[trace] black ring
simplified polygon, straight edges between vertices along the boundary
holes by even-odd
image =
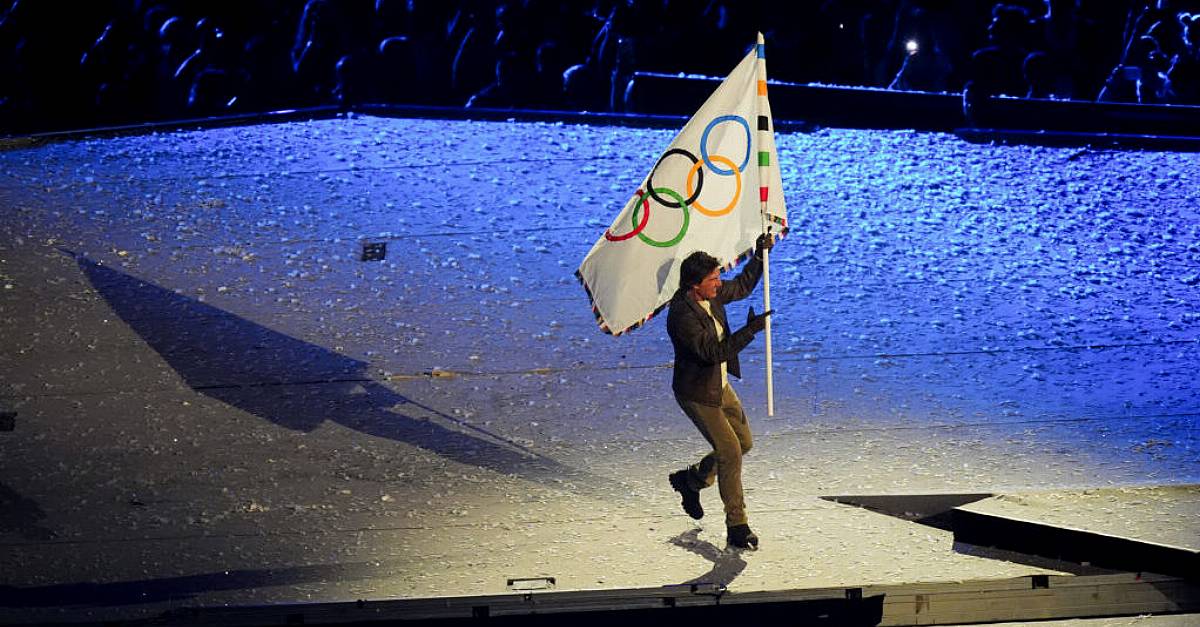
[[[676,153],[683,155],[690,159],[694,165],[699,160],[696,156],[685,150],[680,148],[674,148],[664,153],[660,158],[652,170],[647,180],[647,188],[651,197],[652,197],[659,203],[665,206],[673,208],[679,208],[683,205],[676,201],[669,201],[665,200],[654,191],[653,178],[654,174],[661,163],[671,154]],[[697,199],[701,192],[703,185],[704,168],[700,168],[696,190],[690,197],[685,199],[684,204],[690,205]]]

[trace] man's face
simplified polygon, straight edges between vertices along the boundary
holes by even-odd
[[[722,283],[720,277],[720,268],[714,268],[694,289],[694,293],[698,300],[709,300],[715,297]]]

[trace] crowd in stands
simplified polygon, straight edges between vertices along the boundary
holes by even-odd
[[[727,74],[761,29],[767,39],[769,73],[776,80],[926,91],[1148,103],[1200,104],[1200,0],[1011,0],[1000,4],[946,0],[855,0],[791,3],[720,0],[267,0],[238,3],[132,0],[94,3],[39,0],[0,0],[0,127],[84,126],[365,102],[476,107],[624,111],[629,84],[636,72]]]

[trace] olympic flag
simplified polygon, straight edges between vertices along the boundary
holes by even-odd
[[[594,244],[576,273],[587,291],[601,329],[616,336],[641,326],[667,304],[677,289],[681,261],[698,249],[715,256],[727,270],[753,253],[756,237],[778,225],[780,235],[787,230],[786,212],[767,91],[763,36],[759,34],[757,43],[675,137],[610,226]],[[769,295],[769,274],[764,276],[764,289]]]

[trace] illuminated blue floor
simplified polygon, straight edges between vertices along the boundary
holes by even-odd
[[[569,587],[656,585],[693,579],[713,565],[670,541],[690,532],[662,478],[703,451],[702,442],[669,395],[671,349],[661,319],[618,339],[600,333],[573,271],[674,133],[623,128],[361,118],[11,146],[0,157],[0,412],[17,412],[15,430],[0,434],[0,488],[14,507],[0,517],[1,547],[21,569],[4,569],[1,586],[37,587],[50,599],[59,586],[147,581],[150,605],[494,592],[504,577],[547,571]],[[945,135],[832,129],[777,137],[792,230],[772,255],[776,416],[766,417],[761,340],[748,349],[740,391],[758,439],[745,467],[751,517],[778,549],[778,568],[760,551],[731,586],[817,585],[861,575],[892,581],[1013,575],[1012,565],[941,563],[941,555],[900,568],[882,530],[876,551],[838,568],[842,539],[820,545],[790,518],[841,520],[817,495],[1035,490],[1200,482],[1200,343],[1200,155],[970,145]],[[802,545],[826,564],[781,580]],[[363,241],[388,243],[384,262],[359,261]],[[716,542],[722,533],[718,511],[699,536]],[[871,527],[855,518],[837,539]],[[229,570],[242,578],[224,585],[213,574]]]

